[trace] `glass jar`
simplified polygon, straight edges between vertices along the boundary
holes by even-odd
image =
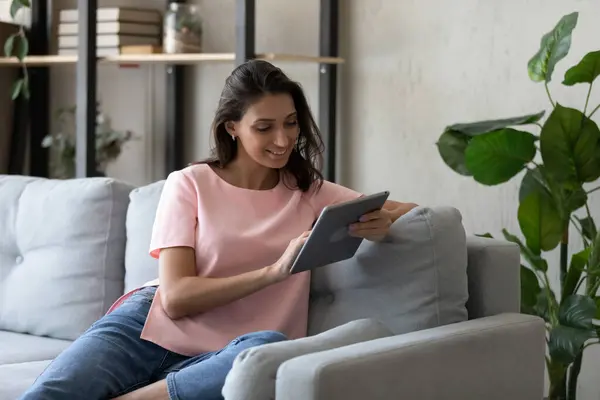
[[[163,52],[171,54],[178,53],[197,53],[201,52],[202,24],[198,6],[172,2],[169,6],[164,18],[163,48]]]

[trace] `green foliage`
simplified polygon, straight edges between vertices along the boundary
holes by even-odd
[[[30,96],[29,77],[25,62],[24,61],[29,51],[29,42],[23,26],[20,24],[18,32],[11,35],[7,38],[4,44],[4,53],[5,57],[16,57],[19,61],[22,72],[22,76],[13,83],[11,91],[11,97],[14,101],[21,95],[28,100]],[[30,0],[12,0],[10,7],[10,15],[14,21],[18,12],[31,7]]]
[[[561,84],[567,86],[587,83],[589,87],[583,111],[553,101],[548,85],[558,62],[564,58],[570,50],[572,33],[577,24],[578,16],[576,12],[563,16],[553,29],[542,37],[539,50],[528,62],[528,75],[533,82],[542,82],[550,101],[552,109],[543,123],[544,111],[518,117],[454,124],[446,128],[436,144],[441,157],[446,165],[460,175],[473,178],[476,182],[490,186],[497,185],[520,178],[518,220],[522,238],[503,229],[504,239],[519,245],[523,262],[521,266],[521,309],[523,313],[539,316],[546,321],[548,350],[547,365],[550,378],[550,399],[576,400],[577,379],[581,368],[582,353],[588,345],[598,343],[600,327],[593,324],[593,319],[600,317],[600,298],[597,294],[600,284],[600,234],[590,213],[588,204],[589,196],[599,188],[585,191],[582,185],[596,182],[600,177],[600,130],[592,118],[600,105],[588,113],[587,109],[593,85],[600,74],[600,51],[590,52],[576,65],[568,69]],[[549,283],[546,253],[560,247],[560,290],[555,292]],[[573,226],[580,234],[584,247],[572,255],[569,263],[568,246],[569,230]],[[586,213],[584,217],[576,216],[575,212]],[[493,237],[488,232],[482,237]]]
[[[66,179],[73,178],[75,174],[76,139],[75,124],[76,106],[62,108],[57,111],[57,117],[59,128],[57,132],[46,136],[41,143],[42,147],[51,149],[51,176],[54,178]],[[96,155],[96,170],[104,174],[107,164],[115,160],[121,153],[124,144],[134,138],[130,131],[124,131],[114,130],[111,126],[109,118],[100,110],[99,104],[97,104],[96,119],[96,139],[95,143]]]

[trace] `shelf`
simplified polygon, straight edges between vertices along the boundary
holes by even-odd
[[[124,54],[113,56],[98,57],[99,64],[177,64],[181,65],[188,64],[196,64],[204,62],[235,62],[235,53],[198,53],[194,54]],[[340,64],[344,63],[344,59],[337,57],[322,57],[290,54],[268,53],[257,54],[255,58],[275,62],[321,63],[324,64]],[[70,64],[75,64],[77,61],[77,55],[51,55],[47,56],[30,56],[25,58],[26,65],[31,66],[46,66]],[[9,58],[0,58],[0,66],[14,66],[20,64],[15,57]]]

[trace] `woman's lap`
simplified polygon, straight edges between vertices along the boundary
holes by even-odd
[[[99,320],[69,347],[55,359],[22,397],[21,400],[83,399],[90,400],[111,398],[131,391],[155,381],[166,378],[171,398],[181,400],[221,398],[221,388],[236,356],[245,349],[263,344],[285,340],[285,336],[277,332],[267,331],[251,333],[235,339],[223,349],[217,352],[204,354],[191,358],[171,352],[153,343],[141,339],[140,335],[156,288],[146,288],[135,293],[112,312]]]

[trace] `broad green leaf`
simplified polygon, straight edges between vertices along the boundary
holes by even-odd
[[[520,269],[521,297],[521,312],[532,315],[536,315],[535,311],[535,307],[537,303],[538,296],[541,290],[538,279],[533,271],[522,264]]]
[[[600,163],[595,154],[600,136],[600,131],[595,122],[588,118],[578,110],[562,106],[558,103],[542,128],[540,139],[540,150],[547,172],[559,182],[567,182],[580,183],[593,181],[600,177]]]
[[[563,16],[553,29],[542,37],[539,50],[528,62],[528,72],[530,79],[536,82],[546,81],[546,83],[550,82],[554,70],[557,63],[567,55],[570,49],[572,33],[577,24],[579,14],[575,12],[570,14]]]
[[[597,234],[597,229],[595,223],[593,219],[589,217],[586,217],[581,219],[577,217],[575,217],[579,222],[581,225],[582,232],[583,234],[588,240],[593,241]]]
[[[13,20],[14,20],[18,11],[22,8],[27,8],[31,7],[30,1],[28,0],[12,0],[10,8],[10,14]]]
[[[549,323],[553,323],[552,319],[553,319],[550,311],[551,309],[550,304],[552,304],[552,308],[555,309],[557,308],[557,302],[554,293],[546,288],[542,287],[537,297],[536,304],[534,308],[534,314],[542,318]]]
[[[541,256],[539,251],[535,252],[526,246],[516,235],[509,233],[506,229],[502,229],[502,233],[507,241],[517,244],[519,247],[522,255],[532,268],[544,272],[546,272],[548,268],[547,262]]]
[[[586,54],[580,62],[566,71],[564,80],[562,83],[567,86],[572,86],[578,83],[592,83],[600,74],[600,51],[594,51]]]
[[[564,326],[587,330],[592,330],[592,320],[596,314],[596,305],[593,299],[587,296],[575,294],[572,294],[563,299],[560,305],[558,315],[559,323]]]
[[[595,319],[600,319],[600,297],[596,296],[594,299],[596,306],[596,312]]]
[[[594,336],[594,333],[590,330],[585,330],[559,325],[551,330],[548,344],[550,357],[554,360],[567,364],[572,363],[580,352],[581,352],[586,341]]]
[[[593,241],[591,246],[591,250],[588,261],[588,274],[592,276],[596,276],[596,277],[600,276],[600,233],[599,231]],[[590,295],[594,295],[597,293],[590,293]]]
[[[563,287],[562,298],[565,298],[573,294],[577,285],[581,278],[582,273],[585,269],[587,264],[591,249],[592,248],[588,247],[587,248],[577,253],[572,256],[570,265],[565,278]]]
[[[584,189],[580,186],[574,189],[569,189],[563,188],[562,193],[562,203],[564,215],[564,219],[568,219],[571,213],[579,209],[585,205],[587,201],[588,197]]]
[[[519,201],[523,201],[530,193],[535,192],[545,193],[549,195],[546,181],[539,167],[535,167],[534,169],[528,170],[524,175],[520,185],[519,194]]]
[[[465,164],[465,152],[470,138],[467,136],[457,132],[445,131],[440,137],[437,143],[438,150],[442,159],[446,164],[450,168],[461,175],[470,176],[471,174],[468,170]]]
[[[516,117],[502,119],[482,121],[467,123],[461,123],[450,126],[446,128],[446,131],[457,132],[470,136],[475,136],[486,133],[513,126],[532,124],[537,122],[545,115],[545,111]]]
[[[24,58],[25,58],[29,51],[29,43],[27,37],[23,36],[19,36],[18,44],[19,43],[18,49],[16,53],[16,57],[22,62]]]
[[[545,251],[549,251],[555,248],[561,240],[565,225],[559,213],[551,199],[545,195],[537,192],[533,192],[526,197],[520,204],[518,210],[518,219],[521,230],[525,236],[527,245],[535,254],[539,254],[541,250]]]
[[[23,79],[19,79],[13,83],[12,90],[12,96],[11,94],[12,100],[16,100],[20,94],[23,87],[24,81]]]
[[[474,179],[478,182],[487,185],[496,185],[508,181],[523,169],[534,158],[536,151],[535,143],[536,137],[530,133],[516,130],[510,128],[507,128],[473,137],[467,147],[465,154],[465,160],[467,168],[473,175]]]
[[[6,57],[12,57],[13,53],[15,38],[18,37],[18,34],[13,34],[9,36],[5,42],[4,47],[4,53]]]

